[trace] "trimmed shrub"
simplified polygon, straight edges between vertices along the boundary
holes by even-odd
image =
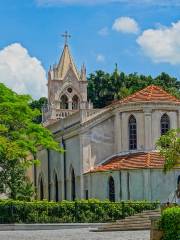
[[[168,208],[162,212],[162,214],[160,222],[160,228],[163,230],[164,234],[163,240],[180,240],[180,207],[177,206],[177,207]]]
[[[68,201],[57,202],[40,201],[26,202],[22,201],[4,200],[0,201],[0,223],[67,223],[80,222],[84,223],[91,222],[106,222],[113,221],[147,210],[156,209],[159,205],[158,201],[153,203],[145,201],[137,201],[117,202],[113,203],[108,201],[101,201],[94,199],[89,200],[84,200],[72,202]]]

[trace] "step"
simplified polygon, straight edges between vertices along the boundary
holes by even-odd
[[[118,223],[124,221],[128,222],[131,221],[144,221],[149,220],[150,222],[150,217],[152,216],[137,216],[139,217],[135,216],[131,216],[133,217],[128,217],[124,219],[119,220],[115,221]],[[161,215],[153,215],[158,217]]]
[[[109,224],[105,225],[107,226],[112,225],[116,226],[121,225],[126,225],[135,223],[136,224],[141,224],[146,223],[150,224],[152,222],[149,220],[145,220],[147,221],[123,221]]]
[[[117,227],[130,226],[139,226],[150,225],[151,223],[152,222],[137,223],[134,222],[130,223],[126,224],[128,223],[113,224],[109,224],[104,226],[99,227],[102,228]]]
[[[117,231],[127,231],[142,230],[149,230],[151,226],[149,225],[145,226],[147,225],[143,226],[133,226],[129,227],[131,226],[123,227],[108,228],[104,228],[100,229],[102,228],[95,229],[91,229],[90,231],[95,232],[102,232]]]
[[[149,230],[151,226],[151,224],[150,217],[155,216],[160,216],[160,211],[158,210],[154,210],[152,211],[145,211],[141,213],[136,214],[132,216],[128,216],[128,217],[124,219],[118,220],[116,222],[110,223],[100,227],[97,229],[92,229],[92,231],[102,232],[107,231],[119,231],[138,230]]]

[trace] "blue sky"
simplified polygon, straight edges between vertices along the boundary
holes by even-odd
[[[61,35],[67,29],[73,37],[70,40],[70,47],[75,61],[79,68],[83,62],[85,62],[88,72],[92,72],[98,69],[102,69],[106,71],[112,71],[116,62],[120,70],[129,73],[136,72],[148,75],[149,74],[154,76],[164,71],[180,79],[180,1],[174,0],[155,1],[153,0],[118,0],[115,2],[112,0],[49,0],[2,0],[0,10],[0,80],[18,92],[30,93],[35,98],[45,94],[45,83],[46,79],[45,74],[51,64],[57,62],[62,50],[63,42]]]

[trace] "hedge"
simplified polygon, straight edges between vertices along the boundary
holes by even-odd
[[[178,206],[176,207],[168,208],[162,212],[162,215],[160,221],[160,228],[163,230],[164,234],[163,240],[180,240],[180,207]]]
[[[143,211],[144,210],[156,209],[159,205],[158,201],[153,203],[145,201],[134,201],[120,202],[112,203],[108,201],[101,201],[93,199],[91,200],[87,200],[71,202],[69,201],[56,202],[38,201],[29,202],[6,200],[0,200],[0,223],[62,223],[85,222],[106,222],[113,221],[124,218],[125,216],[129,216]]]

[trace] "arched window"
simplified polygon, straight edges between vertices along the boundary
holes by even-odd
[[[163,116],[161,118],[161,124],[160,122],[161,126],[161,135],[163,135],[167,133],[169,131],[170,127],[170,120],[168,115],[167,114],[163,114]]]
[[[77,95],[74,95],[72,99],[72,109],[78,109],[79,107],[79,99]]]
[[[180,186],[180,176],[179,174],[177,181],[177,185]]]
[[[128,127],[129,129],[129,148],[130,150],[134,150],[137,149],[137,126],[135,117],[132,115],[131,117],[130,115]]]
[[[61,103],[61,107],[60,105],[61,109],[68,109],[68,97],[66,95],[62,95],[61,100],[60,98]]]
[[[44,198],[44,186],[43,181],[41,176],[40,181],[40,200],[43,200]]]
[[[58,181],[57,174],[55,174],[54,181],[54,185],[55,197],[55,201],[58,202],[59,200],[59,190]]]
[[[72,169],[71,172],[71,198],[73,202],[76,198],[76,193],[75,180],[75,176],[74,169]]]
[[[115,185],[113,177],[111,176],[109,179],[108,186],[109,184],[109,199],[111,202],[115,202]]]
[[[0,186],[0,194],[4,193],[4,185],[1,181]]]

